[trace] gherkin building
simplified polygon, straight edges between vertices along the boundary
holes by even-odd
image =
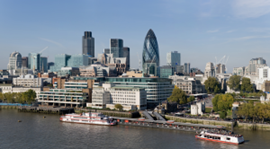
[[[157,39],[152,29],[150,29],[147,34],[145,38],[143,49],[142,58],[142,63],[143,73],[145,74],[157,76],[158,75],[157,70],[158,72],[157,68],[158,68],[160,63],[159,58],[159,51]]]

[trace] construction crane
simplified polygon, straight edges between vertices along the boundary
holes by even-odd
[[[46,47],[39,52],[37,53],[42,54],[42,52],[46,50],[47,48],[48,50],[48,46]]]

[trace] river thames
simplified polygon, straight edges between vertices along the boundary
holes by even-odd
[[[37,148],[52,149],[56,148],[71,149],[96,149],[94,148],[103,149],[109,148],[112,149],[117,148],[130,149],[134,148],[139,149],[139,148],[148,149],[172,149],[176,148],[215,149],[253,149],[255,148],[270,149],[270,143],[269,139],[270,135],[270,131],[236,131],[239,133],[243,134],[246,141],[244,144],[238,145],[234,145],[211,142],[199,140],[195,140],[195,133],[176,130],[157,129],[127,126],[102,126],[78,124],[59,122],[59,115],[46,115],[46,118],[43,118],[44,114],[26,113],[21,113],[16,110],[8,110],[2,109],[0,112],[0,149],[32,149]],[[18,122],[19,119],[23,122]]]

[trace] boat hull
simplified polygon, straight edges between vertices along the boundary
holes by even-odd
[[[94,125],[107,126],[114,126],[117,124],[115,123],[111,124],[107,124],[95,123],[87,122],[89,123],[83,122],[76,122],[66,121],[60,120],[60,122],[74,123],[79,124],[83,124]]]
[[[229,142],[218,140],[209,139],[200,137],[197,135],[196,134],[195,138],[198,139],[209,141],[223,143],[231,144],[238,145],[244,143],[244,141],[242,142],[237,143]]]

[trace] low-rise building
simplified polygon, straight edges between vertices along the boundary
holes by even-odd
[[[113,77],[117,76],[116,69],[115,67],[110,67],[103,65],[105,64],[98,63],[94,63],[96,64],[93,64],[89,66],[85,67],[81,67],[80,70],[80,76],[83,77]]]
[[[158,67],[158,76],[161,78],[169,78],[169,76],[173,75],[175,71],[175,67],[174,67],[167,65],[166,66],[162,66]]]
[[[125,106],[124,110],[142,110],[146,109],[147,105],[146,94],[145,89],[138,87],[117,87],[110,83],[103,83],[102,88],[100,87],[94,87],[92,94],[92,107],[100,106],[100,108],[104,108],[105,104],[109,104],[109,105],[105,107],[109,108],[114,109],[113,105],[118,104]]]
[[[61,69],[57,71],[57,76],[59,77],[74,76],[79,76],[80,74],[79,68],[77,67],[62,67]]]
[[[90,102],[88,100],[88,94],[84,92],[79,90],[61,89],[51,89],[48,91],[41,91],[39,95],[38,96],[38,102],[41,103],[42,106],[53,106],[70,107],[84,107],[86,106],[86,102]]]
[[[37,78],[36,76],[28,74],[29,75],[21,75],[20,77],[14,78],[13,79],[13,83],[15,86],[30,87],[43,87],[43,82],[44,78]]]
[[[191,105],[191,115],[203,115],[203,114],[205,111],[205,103],[203,102],[199,102],[194,105]]]

